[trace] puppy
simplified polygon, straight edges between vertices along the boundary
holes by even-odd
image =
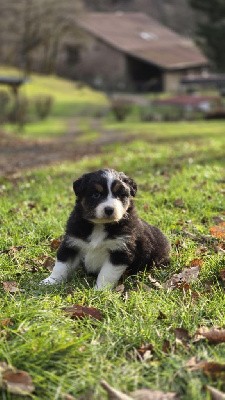
[[[105,169],[85,174],[73,183],[73,187],[76,197],[76,204],[68,220],[64,238],[58,250],[56,263],[50,276],[41,283],[48,284],[53,284],[62,282],[82,264],[87,272],[97,275],[96,289],[102,289],[116,286],[120,278],[125,271],[134,274],[154,264],[158,265],[168,263],[170,247],[168,240],[159,229],[138,218],[134,205],[133,199],[136,195],[137,187],[136,183],[122,172],[118,172],[111,169]]]

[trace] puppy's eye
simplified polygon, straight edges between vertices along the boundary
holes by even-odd
[[[128,193],[124,190],[120,190],[116,192],[115,195],[117,197],[127,197],[128,195]]]
[[[99,192],[94,192],[91,197],[94,199],[99,199],[101,195]]]

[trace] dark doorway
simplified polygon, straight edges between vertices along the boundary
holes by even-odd
[[[131,56],[127,56],[127,65],[128,77],[130,84],[135,91],[142,92],[161,92],[163,89],[163,78],[161,70],[155,66],[146,62]]]

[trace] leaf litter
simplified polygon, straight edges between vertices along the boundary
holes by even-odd
[[[166,289],[172,290],[177,288],[182,287],[182,285],[191,283],[197,279],[200,271],[200,267],[198,266],[193,266],[195,267],[187,268],[183,268],[185,269],[181,272],[177,274],[172,275],[172,277],[165,282],[163,286]]]
[[[200,340],[203,339],[207,339],[209,343],[213,344],[224,343],[225,341],[225,329],[221,329],[215,328],[214,327],[210,329],[206,327],[200,327],[197,331],[195,337],[195,342]]]
[[[18,370],[10,366],[6,363],[4,362],[0,362],[0,386],[4,389],[13,394],[26,396],[32,393],[35,389],[31,376],[27,372],[22,370]]]
[[[164,392],[156,390],[144,389],[140,389],[133,392],[132,392],[128,395],[116,389],[109,385],[106,381],[102,380],[101,383],[102,387],[104,388],[107,393],[108,397],[108,400],[179,400],[179,398],[177,394],[173,392]]]
[[[103,319],[103,315],[100,310],[96,309],[98,308],[84,306],[80,305],[71,305],[73,306],[68,306],[63,308],[63,311],[72,319],[82,319],[86,317],[90,317],[97,320],[101,320]]]
[[[222,392],[215,388],[208,385],[206,387],[211,396],[211,399],[214,400],[225,400],[225,393]]]

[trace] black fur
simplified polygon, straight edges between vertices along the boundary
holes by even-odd
[[[123,264],[128,266],[129,273],[134,274],[154,264],[158,265],[167,263],[169,259],[170,244],[165,236],[157,227],[153,226],[138,218],[134,205],[133,198],[136,194],[137,186],[135,182],[123,173],[112,170],[100,170],[95,172],[84,175],[73,183],[73,187],[77,197],[75,206],[67,222],[65,239],[63,241],[57,253],[58,260],[64,262],[68,259],[76,255],[79,249],[72,249],[67,246],[66,239],[69,235],[87,241],[95,227],[95,223],[88,220],[93,218],[95,207],[107,198],[107,183],[103,173],[110,171],[114,178],[112,186],[116,187],[115,196],[121,201],[123,205],[129,204],[126,214],[119,221],[104,224],[104,228],[107,235],[106,239],[114,239],[120,236],[129,236],[125,239],[126,245],[126,250],[119,250],[109,251],[109,258],[112,264],[116,266]],[[95,183],[101,185],[101,192],[96,194]]]

